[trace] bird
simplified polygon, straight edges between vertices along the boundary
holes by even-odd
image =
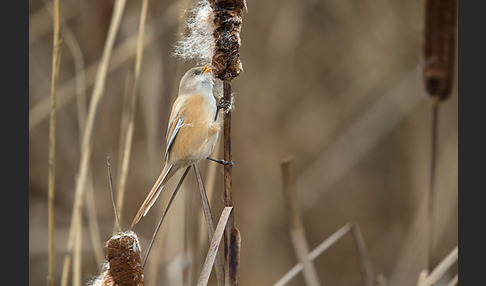
[[[213,94],[214,77],[211,71],[210,64],[200,67],[195,67],[188,70],[182,77],[179,85],[178,96],[173,104],[169,120],[166,137],[166,145],[164,157],[164,165],[163,169],[134,218],[131,227],[138,223],[140,219],[146,215],[160,194],[164,186],[175,173],[180,170],[197,163],[207,158],[221,163],[222,160],[216,160],[209,157],[215,146],[221,126],[221,116],[218,115],[220,109]]]

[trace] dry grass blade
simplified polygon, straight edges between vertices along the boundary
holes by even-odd
[[[209,240],[213,237],[214,233],[214,227],[212,213],[210,207],[209,201],[206,193],[202,179],[201,174],[197,165],[194,165],[194,169],[195,171],[202,203],[204,215],[206,221]],[[215,263],[215,268],[217,279],[218,285],[224,285],[224,272],[222,263],[222,259],[219,252],[215,255],[217,255]]]
[[[87,187],[86,194],[86,213],[88,220],[88,225],[90,234],[90,238],[95,258],[98,266],[101,266],[103,262],[103,251],[101,238],[100,229],[97,218],[96,203],[94,194],[93,179],[91,169],[87,179],[86,189]]]
[[[318,245],[314,250],[310,252],[309,256],[310,260],[314,260],[316,258],[331,246],[335,243],[347,233],[351,231],[352,227],[352,223],[348,223],[342,227],[333,234],[328,238]],[[303,268],[303,264],[299,262],[292,268],[273,285],[276,286],[281,286],[285,285],[299,273]]]
[[[211,271],[213,265],[216,258],[219,246],[227,223],[231,212],[234,207],[225,207],[223,210],[211,241],[207,256],[203,265],[200,277],[198,281],[198,286],[203,286],[207,285]]]
[[[438,265],[428,276],[426,270],[424,270],[419,278],[417,285],[420,286],[428,286],[432,285],[438,281],[446,272],[458,259],[458,247],[456,246]]]
[[[61,285],[67,286],[70,266],[71,262],[71,255],[74,244],[74,240],[76,232],[75,226],[75,222],[80,220],[88,168],[90,159],[93,135],[93,131],[96,119],[96,115],[102,96],[109,63],[116,35],[118,31],[122,16],[125,6],[126,0],[118,0],[115,4],[114,10],[109,29],[95,83],[90,104],[86,125],[84,131],[78,181],[76,183],[75,196],[67,247],[64,261],[61,281]]]
[[[291,157],[282,160],[281,165],[284,190],[284,195],[289,216],[290,226],[290,234],[296,255],[303,266],[303,274],[307,285],[321,285],[317,273],[313,264],[309,257],[309,249],[305,233],[302,216],[299,211],[298,204],[293,167]]]
[[[115,203],[115,191],[112,178],[111,165],[109,159],[109,157],[106,158],[108,175],[109,180],[111,197],[112,204],[114,212],[115,220],[115,226],[117,230],[117,232],[120,232],[121,230],[119,215],[118,210],[117,212],[117,207]]]
[[[29,46],[37,42],[49,32],[50,32],[52,27],[50,24],[52,23],[51,19],[53,15],[52,13],[54,1],[45,1],[45,8],[47,8],[48,14],[45,13],[46,10],[40,9],[33,14],[29,16]],[[59,24],[62,25],[67,21],[71,20],[71,18],[75,16],[78,11],[74,9],[69,5],[64,5],[62,12],[63,17],[59,17]]]
[[[54,3],[53,23],[54,21],[53,36],[53,50],[52,67],[51,90],[51,105],[50,114],[49,137],[49,157],[48,162],[49,166],[48,177],[48,267],[47,284],[50,286],[54,285],[54,272],[55,268],[54,259],[55,254],[54,241],[54,209],[55,187],[55,156],[56,114],[56,100],[57,84],[59,72],[61,52],[61,42],[59,38],[59,0],[55,0]]]
[[[86,91],[85,66],[83,52],[72,30],[66,25],[62,25],[60,32],[63,38],[63,43],[65,43],[73,58],[76,76],[75,77],[75,87],[77,103],[77,112],[79,132],[79,137],[81,142],[86,120]],[[87,209],[87,214],[91,240],[94,253],[98,265],[101,265],[103,261],[103,252],[101,246],[101,241],[98,224],[96,218],[97,218],[92,185],[92,177],[90,173],[87,179],[88,183],[87,198],[88,202]],[[45,0],[44,8],[52,15],[53,13],[51,4]],[[66,11],[64,11],[63,15],[59,15],[60,21],[61,23],[65,23]]]
[[[74,250],[73,272],[72,285],[75,286],[81,286],[82,278],[82,240],[83,226],[80,222],[77,228],[77,232],[75,241]]]
[[[125,194],[128,169],[130,159],[130,155],[134,130],[135,119],[136,101],[140,79],[140,73],[143,55],[145,31],[145,26],[149,0],[144,0],[142,3],[142,7],[140,17],[137,46],[135,61],[134,74],[134,81],[129,108],[128,117],[128,126],[125,135],[125,141],[123,151],[123,155],[121,163],[121,171],[119,174],[119,191],[117,204],[119,212],[121,213],[123,209],[123,202]]]

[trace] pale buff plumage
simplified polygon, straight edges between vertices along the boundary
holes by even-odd
[[[208,157],[212,152],[216,143],[220,127],[220,116],[216,116],[217,108],[215,99],[213,95],[213,87],[212,76],[207,65],[204,67],[199,67],[193,68],[186,72],[181,81],[179,87],[179,95],[173,105],[170,117],[166,139],[165,165],[161,173],[136,215],[132,223],[132,227],[147,213],[158,197],[162,189],[169,179],[179,170],[194,164]]]

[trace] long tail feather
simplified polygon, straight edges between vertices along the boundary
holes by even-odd
[[[172,170],[172,165],[166,166],[159,176],[145,200],[141,206],[134,219],[131,225],[131,228],[143,217],[146,215],[159,196],[164,186],[167,181],[174,173]]]

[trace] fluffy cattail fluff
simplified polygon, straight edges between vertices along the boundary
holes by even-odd
[[[208,1],[206,0],[199,0],[193,9],[187,10],[185,20],[186,20],[182,39],[174,44],[174,55],[181,57],[183,59],[195,59],[199,65],[210,63],[214,52],[215,44],[213,36],[214,27],[214,21],[212,9]]]
[[[245,6],[245,1],[241,0],[199,0],[196,4],[194,8],[187,11],[185,27],[182,39],[175,44],[174,49],[174,54],[184,59],[194,59],[200,64],[212,63],[212,71],[216,77],[222,80],[230,80],[239,75],[242,70],[242,64],[239,58],[239,48],[241,44],[240,34],[242,19],[241,14],[242,10]]]
[[[111,237],[111,239],[106,243],[107,253],[106,257],[107,261],[103,265],[102,273],[89,284],[91,286],[143,286],[144,284],[141,260],[141,250],[139,241],[137,235],[132,231],[128,231],[126,232],[121,232]]]

